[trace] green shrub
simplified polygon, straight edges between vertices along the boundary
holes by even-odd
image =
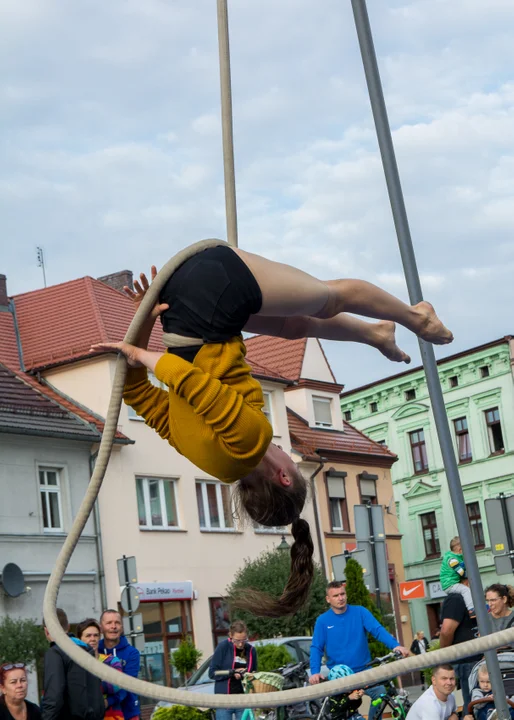
[[[256,646],[257,658],[257,667],[259,672],[273,671],[289,663],[294,662],[294,659],[283,645],[268,644],[260,646]]]
[[[196,669],[198,662],[203,654],[195,647],[190,637],[185,637],[180,643],[178,648],[171,653],[170,662],[175,669],[183,678],[187,678],[192,671]]]
[[[211,711],[202,711],[196,708],[179,705],[175,705],[170,707],[163,707],[156,709],[153,715],[153,720],[211,720]]]
[[[424,669],[422,672],[424,677],[425,684],[429,687],[431,686],[431,681],[433,669],[432,667]],[[440,643],[439,639],[430,642],[429,646],[428,651],[429,652],[440,649]]]

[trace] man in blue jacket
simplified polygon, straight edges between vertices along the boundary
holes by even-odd
[[[310,654],[311,684],[318,684],[321,678],[320,669],[323,655],[327,656],[327,665],[330,669],[339,664],[348,665],[355,673],[365,669],[371,659],[367,639],[367,632],[390,649],[399,652],[406,658],[410,652],[398,642],[374,617],[368,610],[361,606],[348,605],[344,583],[335,581],[328,584],[326,599],[331,608],[320,616],[316,621]],[[383,685],[365,688],[365,693],[373,700],[386,691]],[[372,705],[368,718],[373,720],[377,711]]]
[[[257,657],[255,648],[248,641],[247,627],[243,621],[234,621],[229,627],[229,638],[218,645],[211,660],[209,671],[209,677],[215,680],[215,694],[243,694],[242,679],[245,672],[257,672]],[[235,720],[241,720],[243,709],[216,709],[216,720],[232,720],[233,714],[235,715]]]
[[[103,636],[99,644],[99,652],[109,655],[114,655],[121,659],[124,673],[137,678],[140,670],[140,652],[132,646],[122,634],[122,621],[120,613],[116,610],[108,609],[103,612],[100,619],[100,624]],[[121,706],[125,720],[140,719],[139,697],[135,694],[127,691],[125,696],[121,701]]]

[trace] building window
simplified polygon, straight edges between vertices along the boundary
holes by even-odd
[[[504,452],[504,443],[499,412],[498,407],[485,411],[486,420],[491,454],[498,454]]]
[[[350,422],[352,418],[352,412],[350,411],[345,411],[344,414],[344,419],[345,421]]]
[[[178,687],[183,684],[183,680],[171,664],[169,660],[174,650],[178,648],[183,636],[192,635],[191,610],[190,601],[171,601],[169,602],[142,602],[139,609],[143,616],[143,627],[145,638],[145,647],[141,654],[140,678],[159,685]]]
[[[486,378],[490,376],[490,370],[489,366],[483,366],[479,368],[480,376],[482,378]]]
[[[230,490],[229,486],[223,484],[219,482],[205,481],[196,481],[196,492],[200,526],[202,530],[216,531],[217,530],[234,530],[234,522],[232,510]]]
[[[272,393],[264,390],[263,395],[264,405],[262,411],[268,420],[273,429],[273,424],[272,401]]]
[[[485,547],[485,544],[483,528],[479,502],[466,503],[466,508],[469,521],[475,549],[480,549]]]
[[[405,392],[405,400],[407,401],[411,401],[416,399],[416,390],[414,389],[410,389]]]
[[[435,512],[431,512],[420,515],[426,558],[436,557],[440,556],[440,544]]]
[[[39,467],[39,477],[40,495],[44,530],[48,532],[56,531],[61,533],[64,529],[62,515],[61,492],[61,470],[57,468],[43,467]]]
[[[471,462],[472,458],[472,454],[467,419],[465,417],[454,420],[454,425],[457,442],[458,457],[459,463],[464,463]]]
[[[313,397],[313,404],[315,425],[319,427],[332,427],[333,425],[332,419],[331,398]]]
[[[428,471],[428,463],[426,449],[426,445],[424,437],[424,432],[422,429],[409,433],[409,436],[415,474],[422,474]]]
[[[370,403],[370,412],[373,413],[377,413],[378,411],[378,404],[377,402],[374,402]]]
[[[376,479],[368,477],[359,477],[359,487],[361,502],[361,504],[377,504]]]
[[[345,491],[345,478],[340,476],[328,474],[327,477],[327,488],[329,503],[329,508],[331,527],[333,531],[350,531],[349,523],[348,509]]]
[[[451,388],[455,388],[458,387],[459,382],[458,381],[458,377],[456,376],[450,376],[448,380],[450,389]]]
[[[375,440],[376,443],[382,446],[386,446],[386,441],[385,439]]]
[[[228,602],[223,598],[209,598],[213,644],[214,650],[219,643],[228,638],[228,633],[230,625],[230,614]]]
[[[136,483],[139,524],[140,528],[165,530],[179,527],[175,488],[177,484],[175,480],[142,477],[137,477]]]
[[[168,394],[168,388],[165,384],[158,380],[152,372],[148,372],[148,380],[156,387],[164,391]],[[144,422],[144,418],[137,414],[135,410],[131,407],[127,405],[128,417],[131,420],[136,420]]]

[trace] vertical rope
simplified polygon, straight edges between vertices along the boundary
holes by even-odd
[[[228,244],[234,247],[238,246],[237,212],[234,155],[231,80],[227,0],[217,0],[218,37],[219,47],[221,97],[223,151],[227,235]]]

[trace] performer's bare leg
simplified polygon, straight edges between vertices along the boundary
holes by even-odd
[[[346,279],[327,281],[321,281],[306,273],[291,266],[275,262],[236,248],[235,251],[250,269],[261,289],[263,301],[259,315],[270,317],[308,316],[320,319],[333,318],[344,311],[378,319],[396,322],[404,326],[423,339],[436,344],[447,344],[453,340],[453,335],[438,318],[431,304],[427,302],[421,302],[414,306],[410,306],[375,285],[362,280]]]
[[[333,318],[327,319],[319,319],[306,316],[288,317],[268,317],[261,315],[251,316],[244,330],[248,332],[274,336],[289,339],[294,339],[306,337],[315,337],[321,339],[356,342],[369,345],[379,350],[384,356],[393,361],[409,363],[411,358],[397,346],[395,338],[395,323],[390,321],[382,321],[375,323],[369,323],[344,313],[340,313]]]

